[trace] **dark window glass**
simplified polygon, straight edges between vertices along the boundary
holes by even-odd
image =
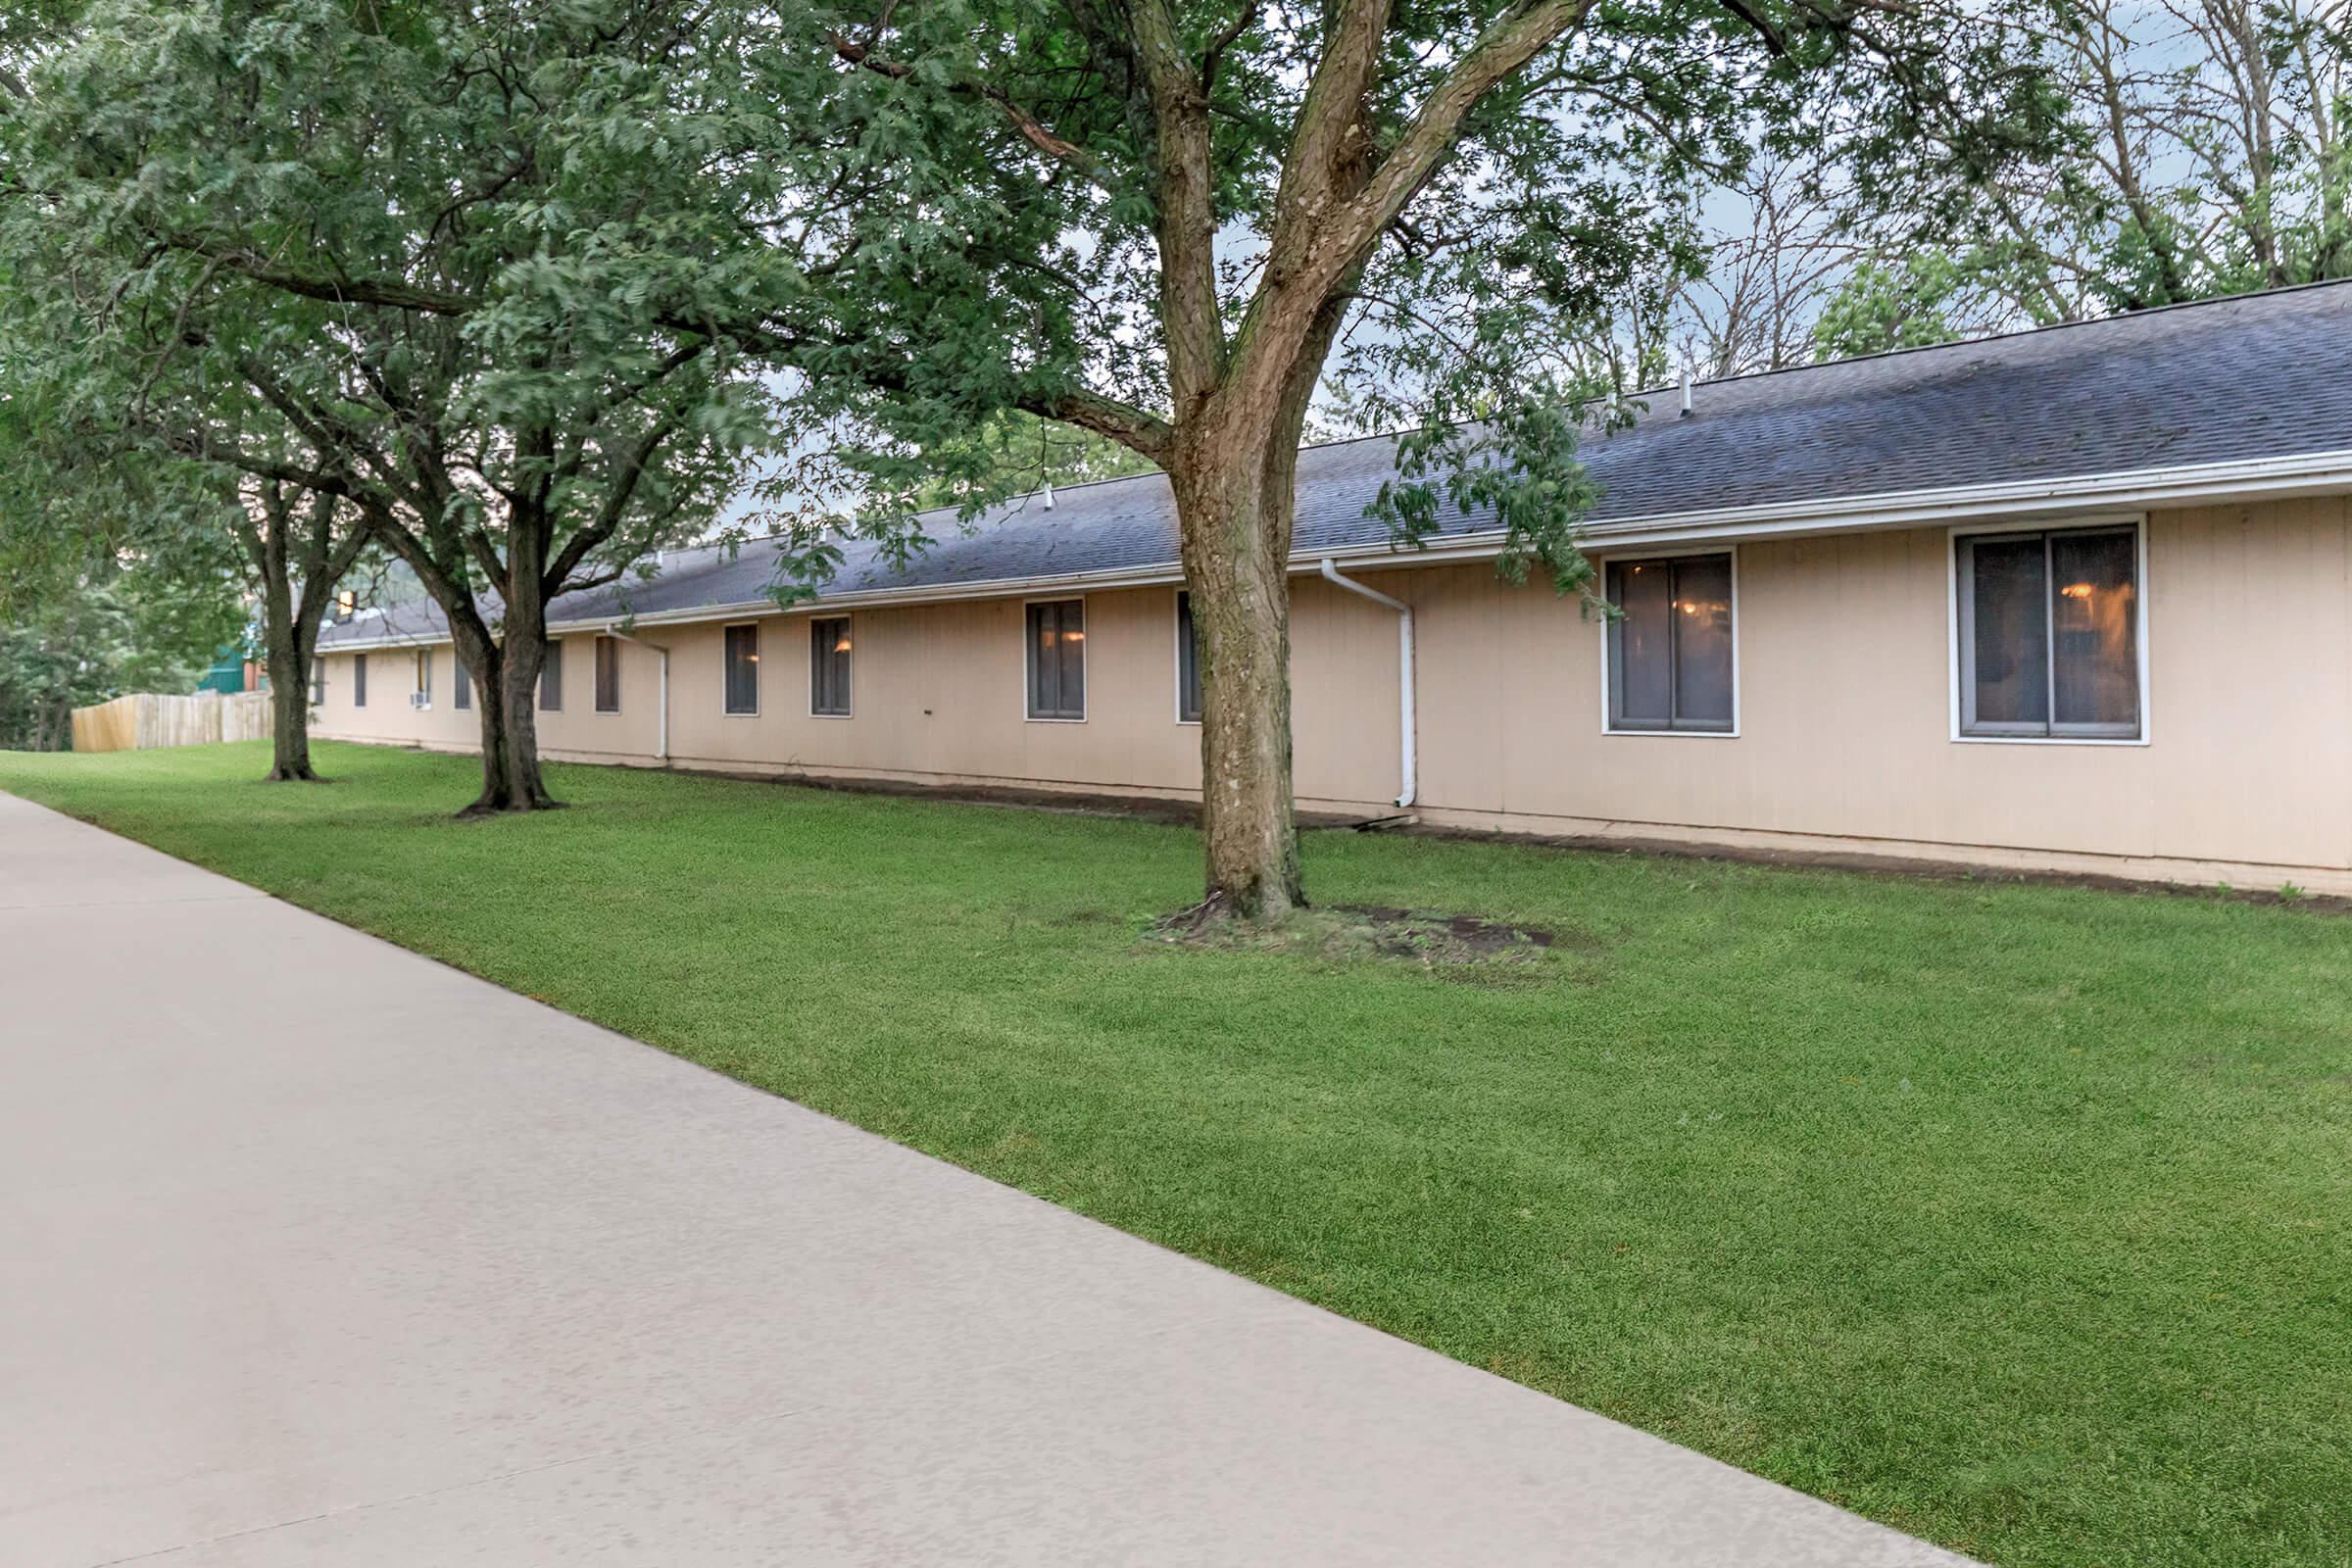
[[[850,617],[831,617],[811,621],[811,712],[818,715],[847,716],[851,713],[851,690],[852,629]]]
[[[1072,600],[1027,606],[1028,647],[1029,717],[1077,719],[1085,717],[1084,601]]]
[[[365,654],[354,655],[353,665],[353,707],[364,709],[367,705],[367,687],[368,660]]]
[[[311,688],[309,701],[312,707],[322,707],[325,700],[326,674],[324,659],[315,656],[313,661]]]
[[[2137,734],[2138,715],[2135,565],[2135,536],[2130,532],[2058,535],[2051,538],[2052,622],[2052,718],[2055,727],[2083,726]]]
[[[1988,736],[2072,736],[2130,739],[2140,733],[2136,531],[2123,528],[1958,539],[1962,733]]]
[[[461,657],[453,651],[453,706],[459,710],[469,710],[472,706],[472,681],[469,673]]]
[[[1185,722],[1200,722],[1202,710],[1198,640],[1192,613],[1189,592],[1180,592],[1177,597],[1178,693],[1180,719]]]
[[[548,711],[561,711],[563,704],[563,655],[564,643],[552,639],[546,646],[538,695],[540,710]]]
[[[2034,733],[2045,733],[2048,714],[2046,551],[2043,537],[1966,542],[1973,564],[1969,644],[1974,670],[1972,729],[1996,733],[2015,728]]]
[[[1727,732],[1733,728],[1735,672],[1731,559],[1721,555],[1608,564],[1607,594],[1620,612],[1609,627],[1609,718],[1611,728]]]
[[[597,712],[615,713],[620,710],[620,644],[618,638],[599,635],[594,641],[594,706]]]
[[[746,624],[726,627],[724,631],[724,711],[733,714],[754,714],[759,710],[758,626]]]

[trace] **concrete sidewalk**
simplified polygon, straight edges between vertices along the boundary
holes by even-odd
[[[26,803],[0,795],[0,1564],[67,1568],[157,1558],[179,1568],[446,1568],[450,1565],[1276,1564],[1913,1565],[1960,1561],[1858,1518],[997,1186]]]

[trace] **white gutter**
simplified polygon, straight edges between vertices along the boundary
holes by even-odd
[[[657,653],[660,662],[659,719],[659,738],[657,760],[666,761],[669,756],[669,723],[670,649],[663,645],[646,642],[619,629],[618,624],[607,623],[602,633],[622,642],[646,648]]]
[[[1580,542],[1592,554],[1627,544],[1657,545],[1927,526],[1980,519],[2026,519],[2095,507],[2103,511],[2352,491],[2352,449],[2284,457],[2113,472],[2094,475],[1637,515],[1597,522],[1583,530]],[[1171,562],[1115,570],[1052,574],[831,594],[781,611],[772,598],[641,613],[633,618],[638,625],[684,624],[796,612],[830,613],[842,609],[1005,598],[1029,594],[1171,585],[1185,581],[1181,566]],[[1451,536],[1422,549],[1402,549],[1385,539],[1346,549],[1294,555],[1289,564],[1295,573],[1314,572],[1325,558],[1347,564],[1403,568],[1487,559],[1498,554],[1505,540],[1500,530]],[[450,641],[446,630],[338,640],[320,651],[338,654]],[[604,629],[608,620],[551,621],[550,631]]]
[[[1334,560],[1327,557],[1320,562],[1320,575],[1333,584],[1396,611],[1398,616],[1399,651],[1400,791],[1395,802],[1399,808],[1413,806],[1417,792],[1414,614],[1411,606],[1340,574]]]

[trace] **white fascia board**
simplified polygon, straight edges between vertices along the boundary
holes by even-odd
[[[2285,457],[1803,502],[1681,512],[1612,519],[1584,529],[1579,541],[1592,554],[1632,547],[1891,529],[2075,513],[2089,507],[2122,510],[2352,491],[2352,449]],[[735,620],[774,615],[1031,596],[1068,590],[1102,591],[1177,584],[1185,580],[1177,563],[1107,571],[1079,572],[846,593],[780,608],[771,599],[550,622],[550,632],[600,630],[624,618],[642,626]],[[1288,565],[1292,575],[1316,575],[1324,559],[1360,568],[1409,568],[1493,558],[1505,541],[1498,531],[1455,536],[1422,549],[1400,549],[1386,541],[1338,549],[1295,551]],[[449,642],[443,633],[338,642],[320,652],[337,654]]]

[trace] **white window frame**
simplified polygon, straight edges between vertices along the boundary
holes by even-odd
[[[860,636],[857,629],[855,612],[847,610],[815,612],[803,622],[808,629],[807,649],[808,662],[804,683],[807,713],[811,719],[841,721],[856,717],[855,696],[857,681],[856,646]],[[849,701],[847,710],[839,712],[821,712],[814,708],[815,662],[816,656],[814,625],[831,620],[850,621],[852,642]]]
[[[720,707],[722,718],[758,718],[763,706],[765,684],[762,670],[759,667],[764,661],[763,639],[760,635],[762,622],[755,619],[721,623],[719,644]],[[749,710],[736,710],[728,708],[728,673],[727,632],[747,627],[755,632],[754,705]]]
[[[430,648],[419,648],[415,651],[413,669],[414,692],[421,701],[412,704],[416,710],[430,711],[433,707],[433,680]]]
[[[1203,720],[1199,717],[1186,718],[1183,707],[1184,686],[1183,673],[1185,634],[1184,602],[1189,590],[1180,584],[1173,592],[1170,603],[1172,632],[1171,645],[1173,672],[1172,708],[1176,724],[1182,727],[1200,728]],[[1197,616],[1195,622],[1197,638]]]
[[[1088,595],[1063,593],[1024,598],[1021,602],[1022,677],[1018,696],[1024,722],[1042,724],[1085,724],[1091,712],[1093,690],[1091,656],[1094,621]],[[1077,603],[1081,606],[1085,633],[1081,641],[1081,666],[1084,697],[1080,713],[1075,716],[1039,715],[1031,712],[1028,705],[1035,650],[1027,634],[1028,610],[1034,605]]]
[[[1592,558],[1601,593],[1605,596],[1610,562],[1640,562],[1728,556],[1730,564],[1732,623],[1732,725],[1727,730],[1711,730],[1615,726],[1612,720],[1610,699],[1612,676],[1610,621],[1602,616],[1598,627],[1600,647],[1598,695],[1601,733],[1611,737],[1683,739],[1716,741],[1740,739],[1743,723],[1740,544],[1717,542],[1663,549],[1627,548]]]
[[[1954,744],[2144,748],[2152,743],[2153,706],[2150,677],[2148,527],[2145,513],[2123,513],[1950,526],[1943,545],[1946,580],[1948,710],[1949,739]],[[1993,535],[2043,535],[2082,530],[2112,529],[2126,526],[2134,530],[2135,632],[2139,723],[2137,736],[1967,734],[1963,728],[1963,673],[1958,542],[1962,537]]]

